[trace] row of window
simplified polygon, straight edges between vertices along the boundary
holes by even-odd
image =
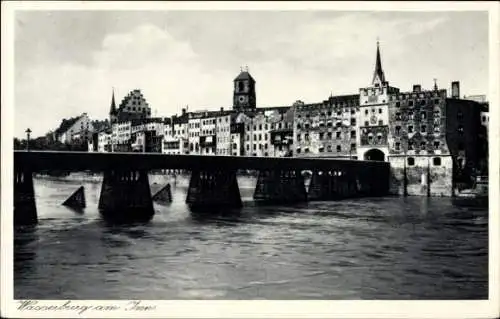
[[[321,132],[319,134],[319,139],[322,140],[326,138],[327,139],[332,139],[333,135],[333,133],[331,132]],[[301,141],[301,137],[303,136],[303,138],[305,141],[309,141],[309,134],[307,133],[303,133],[305,134],[298,134],[296,135],[297,141]],[[334,132],[336,133],[335,135],[336,139],[341,139],[342,137],[342,132]],[[352,139],[356,138],[356,131],[351,131],[350,134],[350,138]]]
[[[416,104],[414,100],[410,100],[408,101],[408,105],[409,107],[418,106],[423,106],[427,104],[427,101],[425,100],[418,100],[417,99]],[[401,102],[399,101],[398,100],[395,104],[396,107],[400,107],[401,106]],[[434,99],[434,105],[438,105],[440,100],[438,99]]]
[[[256,124],[253,125],[253,131],[262,130],[269,130],[269,127],[272,129],[278,129],[291,128],[292,123],[287,123],[287,124],[279,122],[275,126],[275,123],[271,123],[271,125],[270,126],[267,123],[263,125],[263,124],[256,125]],[[249,131],[252,127],[251,125],[246,125],[246,130]]]
[[[428,133],[428,129],[427,125],[421,125],[420,128],[420,133]],[[396,136],[400,136],[401,134],[401,126],[396,126],[395,129],[395,134]],[[414,126],[412,125],[408,125],[407,128],[407,132],[410,133],[415,133]],[[440,126],[434,126],[433,129],[434,133],[440,133]],[[434,123],[437,125],[440,123]]]
[[[424,120],[427,119],[428,112],[427,111],[423,111],[421,112],[420,113],[420,119]],[[435,119],[439,119],[440,117],[440,111],[438,110],[434,110],[433,114],[433,118]],[[411,120],[415,119],[414,113],[413,111],[409,111],[407,114],[407,118],[410,120]],[[396,112],[395,115],[395,119],[398,120],[403,120],[405,119],[401,114],[400,112]]]
[[[349,151],[351,152],[356,150],[356,145],[355,143],[351,143]],[[341,145],[337,145],[336,147],[336,151],[337,153],[342,152],[342,148]],[[325,152],[325,148],[322,146],[321,145],[318,149],[318,152],[322,153]],[[332,152],[332,145],[327,145],[326,150],[328,152]],[[310,149],[306,147],[305,149],[304,147],[304,153],[310,153]],[[299,154],[302,152],[301,148],[297,148],[296,151],[297,154]]]
[[[434,157],[432,160],[433,166],[441,166],[442,162],[440,157]],[[410,166],[414,166],[415,164],[415,158],[411,157],[408,157],[407,160],[407,165]]]
[[[427,148],[429,142],[423,141],[421,142],[420,143],[420,149],[423,150]],[[435,141],[434,140],[433,145],[434,150],[438,150],[439,149],[441,144],[440,141]],[[414,143],[410,141],[408,144],[408,150],[415,150],[415,143]],[[401,150],[401,144],[400,142],[396,142],[394,145],[396,151],[397,149],[397,151]]]
[[[258,144],[258,149],[260,150],[264,149],[267,150],[268,148],[268,144]],[[254,151],[257,150],[257,144],[253,144],[253,147],[252,147]],[[250,145],[248,144],[246,144],[246,150],[249,151],[250,149]],[[236,145],[235,143],[234,145]]]
[[[332,116],[333,114],[332,110],[327,112],[322,112],[319,114],[321,117]],[[311,113],[309,112],[307,112],[304,114],[305,118],[309,118],[311,117]],[[352,108],[350,111],[351,114],[355,114],[356,113],[356,109]],[[336,114],[338,116],[342,116],[343,112],[341,111],[337,111]],[[302,114],[298,113],[297,118],[302,118]],[[346,113],[349,111],[345,110],[344,113]]]
[[[378,120],[378,126],[382,126],[384,125],[384,121],[382,120]],[[364,126],[368,126],[370,125],[369,121],[365,121],[364,124]]]
[[[261,141],[262,140],[262,134],[258,133],[260,134],[253,134],[253,140],[255,141],[257,140]],[[268,139],[268,135],[266,132],[263,136],[264,136],[264,140],[267,141]],[[246,141],[249,141],[250,139],[250,134],[247,133],[246,136]]]
[[[297,123],[297,129],[303,129],[307,130],[314,127],[314,126],[309,123],[304,123],[303,125],[299,123]],[[324,122],[320,122],[318,123],[318,127],[322,128],[326,127],[331,128],[329,127],[333,127],[333,122],[330,121],[325,124]],[[356,125],[356,119],[352,118],[350,122],[351,127]],[[341,121],[337,121],[335,125],[336,128],[341,127],[343,126]]]

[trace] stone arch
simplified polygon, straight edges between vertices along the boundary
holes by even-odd
[[[364,153],[364,160],[383,161],[385,161],[385,156],[384,152],[378,149],[374,148],[375,149],[371,149]]]

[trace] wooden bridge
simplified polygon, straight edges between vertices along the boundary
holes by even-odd
[[[353,197],[383,196],[388,194],[390,168],[388,162],[316,158],[251,157],[184,155],[171,155],[148,153],[103,153],[36,151],[14,151],[14,219],[16,224],[32,224],[37,222],[37,217],[32,174],[35,172],[59,170],[66,171],[81,171],[90,170],[103,172],[104,176],[99,203],[99,209],[104,217],[119,222],[150,220],[154,214],[147,174],[149,170],[168,169],[179,169],[192,171],[186,201],[192,209],[201,208],[211,210],[223,207],[241,207],[242,203],[236,178],[236,172],[241,169],[260,171],[254,195],[254,200],[271,203],[288,203],[311,200],[334,200]],[[302,171],[308,170],[313,172],[308,193],[305,188]]]

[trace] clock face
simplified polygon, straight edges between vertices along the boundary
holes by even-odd
[[[371,124],[376,124],[377,120],[376,116],[374,115],[372,115],[370,119]]]
[[[238,101],[239,99],[240,104],[241,103],[245,102],[245,97],[243,96],[239,96]]]

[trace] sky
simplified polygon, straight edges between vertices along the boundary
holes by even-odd
[[[370,85],[374,69],[377,37],[380,42],[382,64],[388,83],[405,91],[411,90],[413,84],[421,84],[423,88],[432,88],[435,77],[439,87],[449,89],[453,80],[460,81],[462,95],[486,94],[488,89],[488,16],[486,12],[379,12],[329,11],[17,11],[15,15],[14,72],[14,135],[24,139],[26,128],[31,128],[33,136],[39,136],[58,127],[62,119],[77,116],[85,112],[93,119],[108,119],[112,89],[118,104],[132,89],[141,89],[152,110],[152,116],[169,116],[181,112],[181,108],[188,106],[189,111],[202,110],[229,109],[232,104],[233,80],[245,65],[256,81],[257,107],[290,105],[298,99],[308,103],[323,101],[330,95],[357,94],[360,88]]]

